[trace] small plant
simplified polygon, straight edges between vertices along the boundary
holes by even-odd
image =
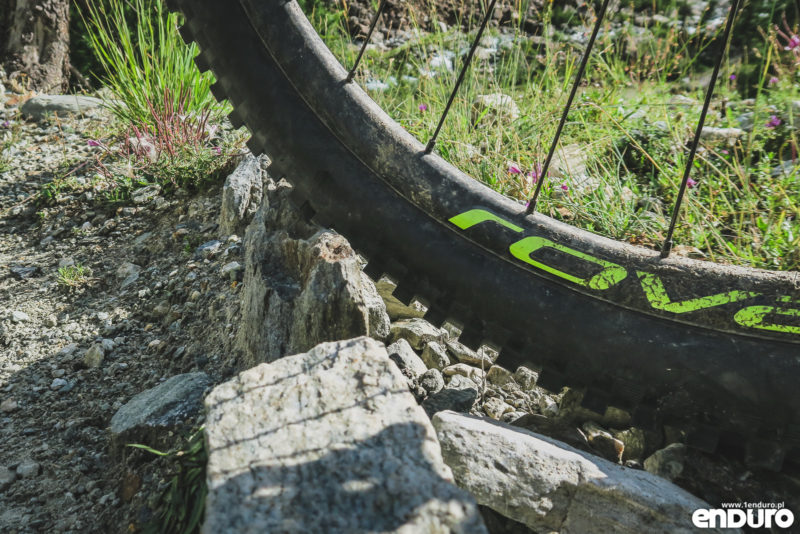
[[[68,288],[75,288],[83,285],[90,280],[91,274],[90,269],[79,264],[71,266],[59,267],[57,274],[57,281],[60,286]]]
[[[92,1],[88,3],[88,14],[81,14],[92,50],[106,72],[98,77],[110,87],[116,99],[107,100],[106,105],[126,124],[138,125],[152,121],[151,106],[169,106],[173,110],[181,106],[187,114],[219,116],[226,110],[225,106],[216,103],[209,89],[214,77],[209,73],[201,73],[193,61],[198,52],[196,44],[185,45],[177,31],[180,20],[179,15],[167,12],[162,0],[107,0],[103,2]],[[126,15],[126,8],[132,11],[135,22],[131,25]],[[173,100],[168,103],[164,101],[164,95],[169,95]]]
[[[204,510],[207,491],[205,479],[205,472],[208,457],[203,436],[202,427],[189,437],[185,447],[180,450],[167,452],[159,451],[142,444],[128,444],[129,447],[137,448],[167,459],[173,463],[173,474],[167,487],[159,500],[159,507],[153,520],[142,528],[145,534],[191,534],[199,532]]]

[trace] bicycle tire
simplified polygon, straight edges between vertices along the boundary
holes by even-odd
[[[553,390],[564,384],[586,389],[586,404],[599,412],[608,404],[632,408],[638,424],[652,424],[655,417],[680,424],[694,432],[700,446],[712,451],[721,435],[784,453],[800,446],[800,323],[799,275],[728,266],[675,257],[663,259],[654,251],[604,238],[537,214],[525,217],[523,206],[475,181],[434,154],[424,154],[424,146],[388,117],[356,84],[346,82],[347,73],[323,43],[293,0],[252,1],[170,0],[170,7],[185,14],[184,38],[199,43],[198,67],[215,73],[214,95],[232,102],[231,122],[250,129],[252,152],[269,152],[273,177],[287,177],[306,216],[345,235],[368,259],[367,272],[374,278],[387,273],[399,282],[394,294],[405,303],[418,296],[429,306],[426,318],[438,326],[450,318],[465,326],[460,341],[473,348],[485,340],[502,348],[497,364],[513,369],[520,364],[543,368],[540,380]]]

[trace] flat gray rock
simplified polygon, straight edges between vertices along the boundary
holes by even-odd
[[[175,428],[202,412],[202,395],[210,384],[210,379],[205,373],[197,372],[174,376],[153,388],[139,393],[117,411],[111,421],[112,443],[117,447],[130,443],[142,443],[154,447],[162,447],[167,430]]]
[[[31,117],[36,120],[40,120],[49,114],[56,114],[63,115],[67,114],[80,115],[93,111],[102,105],[102,100],[92,97],[77,95],[39,95],[33,97],[25,102],[21,107],[22,113]]]
[[[453,484],[451,472],[442,462],[440,449],[430,422],[409,393],[405,379],[379,343],[364,337],[346,341],[321,344],[307,353],[286,357],[270,364],[262,364],[215,388],[206,400],[207,417],[205,431],[209,455],[207,469],[208,493],[204,532],[209,534],[278,532],[323,533],[398,532],[411,534],[433,532],[486,533],[473,498]]]
[[[584,534],[589,532],[671,534],[697,532],[692,523],[692,513],[699,508],[710,508],[708,504],[665,480],[644,471],[627,469],[549,438],[497,422],[450,412],[439,412],[433,418],[445,461],[451,468],[458,484],[472,494],[479,503],[526,525],[536,532],[558,532],[562,534]]]

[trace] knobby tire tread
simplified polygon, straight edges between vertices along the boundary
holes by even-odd
[[[630,408],[643,424],[665,419],[696,433],[701,448],[712,449],[717,435],[776,443],[783,453],[800,446],[800,399],[796,385],[800,377],[800,346],[791,338],[736,332],[724,325],[699,326],[666,317],[637,311],[627,285],[615,302],[595,298],[557,279],[536,275],[486,243],[519,240],[517,232],[488,223],[460,232],[447,222],[452,215],[483,206],[534,233],[625,265],[631,272],[644,268],[670,281],[690,280],[692,284],[797,296],[796,274],[723,267],[678,259],[659,262],[656,253],[603,239],[539,215],[521,219],[519,206],[458,173],[436,156],[423,156],[422,147],[371,105],[355,84],[345,85],[346,69],[323,58],[324,69],[307,71],[320,54],[319,42],[312,45],[305,26],[295,31],[298,8],[287,0],[270,0],[257,9],[249,0],[228,3],[217,0],[171,0],[169,5],[187,16],[181,35],[200,44],[199,67],[212,70],[219,81],[212,87],[216,98],[230,100],[235,110],[229,115],[234,126],[246,125],[253,135],[248,145],[255,154],[267,150],[272,160],[271,175],[289,179],[309,216],[342,232],[369,260],[368,270],[373,277],[388,273],[399,282],[394,295],[406,303],[417,295],[430,306],[426,317],[437,326],[450,317],[465,326],[461,340],[472,347],[487,339],[502,347],[498,364],[513,370],[520,364],[543,368],[541,382],[552,390],[564,385],[586,388],[586,404],[599,412],[608,404]],[[341,92],[341,110],[329,100]],[[285,44],[274,41],[285,28]],[[285,51],[294,41],[295,54]],[[403,182],[402,171],[412,177]]]

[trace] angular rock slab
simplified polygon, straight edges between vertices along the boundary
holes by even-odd
[[[407,389],[406,381],[380,344],[364,337],[346,341],[320,344],[308,353],[287,357],[270,364],[262,364],[215,388],[206,399],[207,421],[204,429],[209,456],[207,470],[208,492],[204,533],[308,532],[313,533],[403,532],[409,534],[423,532],[486,533],[474,500],[452,483],[452,474],[443,462],[432,426]]]
[[[118,448],[127,443],[141,443],[158,448],[170,442],[168,431],[176,429],[189,419],[202,413],[202,404],[203,394],[212,381],[203,371],[178,375],[172,377],[155,387],[138,394],[118,410],[112,418],[110,426],[113,445]]]
[[[220,233],[225,234],[231,234],[238,233],[250,220],[260,205],[263,194],[263,179],[260,159],[248,153],[234,171],[226,178],[223,188],[221,209],[219,219]]]
[[[289,201],[290,185],[281,181],[276,184],[268,182],[266,197],[247,230],[245,240],[245,269],[241,302],[241,319],[236,344],[244,353],[243,361],[248,366],[277,359],[285,355],[307,351],[319,343],[368,335],[381,339],[389,334],[389,320],[384,304],[371,280],[361,271],[356,254],[344,237],[304,221]]]
[[[696,532],[691,519],[693,512],[700,508],[711,508],[708,504],[665,480],[644,471],[628,469],[546,437],[497,422],[450,412],[438,412],[433,419],[445,461],[451,468],[459,486],[470,492],[479,503],[526,525],[536,532],[558,531],[562,534],[607,533],[634,534],[674,534]]]

